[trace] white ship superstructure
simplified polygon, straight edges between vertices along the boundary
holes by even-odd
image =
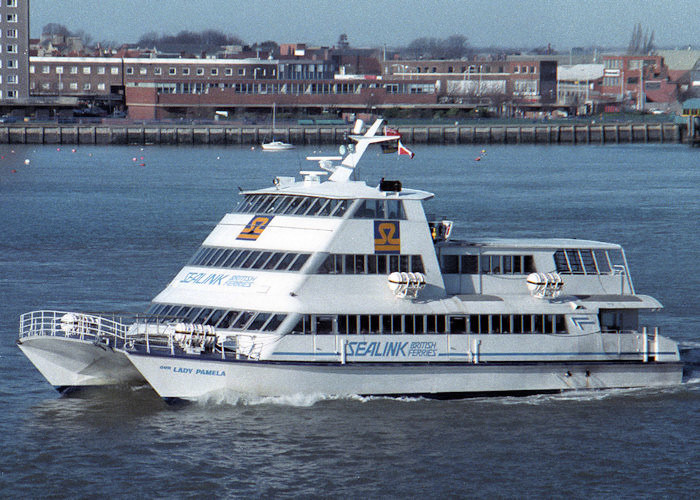
[[[636,293],[624,253],[620,245],[574,239],[471,239],[460,241],[451,238],[452,222],[429,220],[422,204],[434,195],[383,179],[377,187],[352,179],[357,163],[369,144],[397,140],[397,136],[378,136],[379,120],[362,136],[353,136],[358,146],[345,157],[314,157],[320,168],[301,172],[301,178],[278,177],[270,188],[245,191],[237,210],[224,216],[186,266],[155,299],[147,315],[125,328],[123,338],[109,353],[116,359],[126,358],[163,398],[195,399],[220,392],[269,396],[298,394],[459,396],[478,394],[518,394],[583,389],[674,385],[681,382],[682,368],[676,343],[639,323],[638,312],[662,308],[656,299]],[[19,340],[23,350],[42,336],[30,328]]]

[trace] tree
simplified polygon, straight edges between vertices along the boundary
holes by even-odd
[[[630,55],[649,55],[653,53],[655,48],[654,43],[654,30],[650,33],[648,29],[644,32],[641,23],[637,23],[634,27],[628,47],[627,52]]]
[[[50,23],[45,25],[42,30],[42,34],[47,35],[57,35],[70,36],[71,34],[70,30],[65,26],[61,24],[57,23]]]
[[[406,50],[416,59],[424,58],[431,59],[456,59],[468,56],[471,51],[468,45],[466,36],[461,35],[452,35],[444,39],[440,39],[432,37],[423,37],[415,39],[407,46]]]

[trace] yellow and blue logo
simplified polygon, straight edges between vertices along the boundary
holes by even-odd
[[[400,254],[400,230],[399,221],[388,221],[374,220],[374,249],[376,254]]]
[[[257,240],[273,218],[275,216],[262,216],[256,215],[248,223],[237,237],[236,240]]]

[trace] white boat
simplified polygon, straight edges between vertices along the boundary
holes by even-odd
[[[682,382],[682,368],[677,343],[639,322],[638,312],[661,309],[656,299],[636,293],[623,249],[617,244],[575,239],[452,239],[452,221],[428,219],[423,204],[434,194],[404,187],[399,181],[381,181],[376,187],[354,179],[357,165],[369,144],[398,140],[398,136],[379,136],[380,119],[362,135],[355,129],[356,146],[344,157],[312,157],[320,168],[301,172],[301,178],[277,177],[271,187],[247,191],[236,210],[224,216],[189,262],[157,297],[145,317],[121,327],[113,357],[124,355],[162,398],[194,400],[222,394],[271,396],[305,394],[452,397],[458,396],[545,393],[571,390],[671,386]],[[24,348],[35,339],[52,336],[28,327],[19,339]]]
[[[262,149],[266,151],[281,151],[294,149],[296,147],[292,144],[277,140],[273,140],[266,143],[261,144]]]
[[[273,116],[272,127],[271,131],[272,139],[268,142],[263,142],[261,145],[262,149],[266,151],[281,151],[293,149],[296,147],[292,144],[288,143],[274,139],[274,134],[276,123],[276,104],[273,103]]]

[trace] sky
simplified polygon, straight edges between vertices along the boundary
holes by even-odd
[[[72,31],[84,30],[96,41],[135,43],[143,33],[174,34],[184,30],[197,31],[212,29],[236,36],[249,43],[273,40],[279,43],[306,43],[310,45],[335,45],[341,32],[347,34],[350,45],[355,47],[402,46],[419,37],[445,38],[455,34],[465,35],[470,46],[481,47],[493,46],[529,48],[551,44],[557,51],[579,46],[627,47],[635,24],[640,23],[644,29],[654,30],[656,46],[662,48],[700,48],[700,0],[392,0],[87,0],[30,0],[30,36],[38,38],[44,25],[53,22],[62,24]]]

